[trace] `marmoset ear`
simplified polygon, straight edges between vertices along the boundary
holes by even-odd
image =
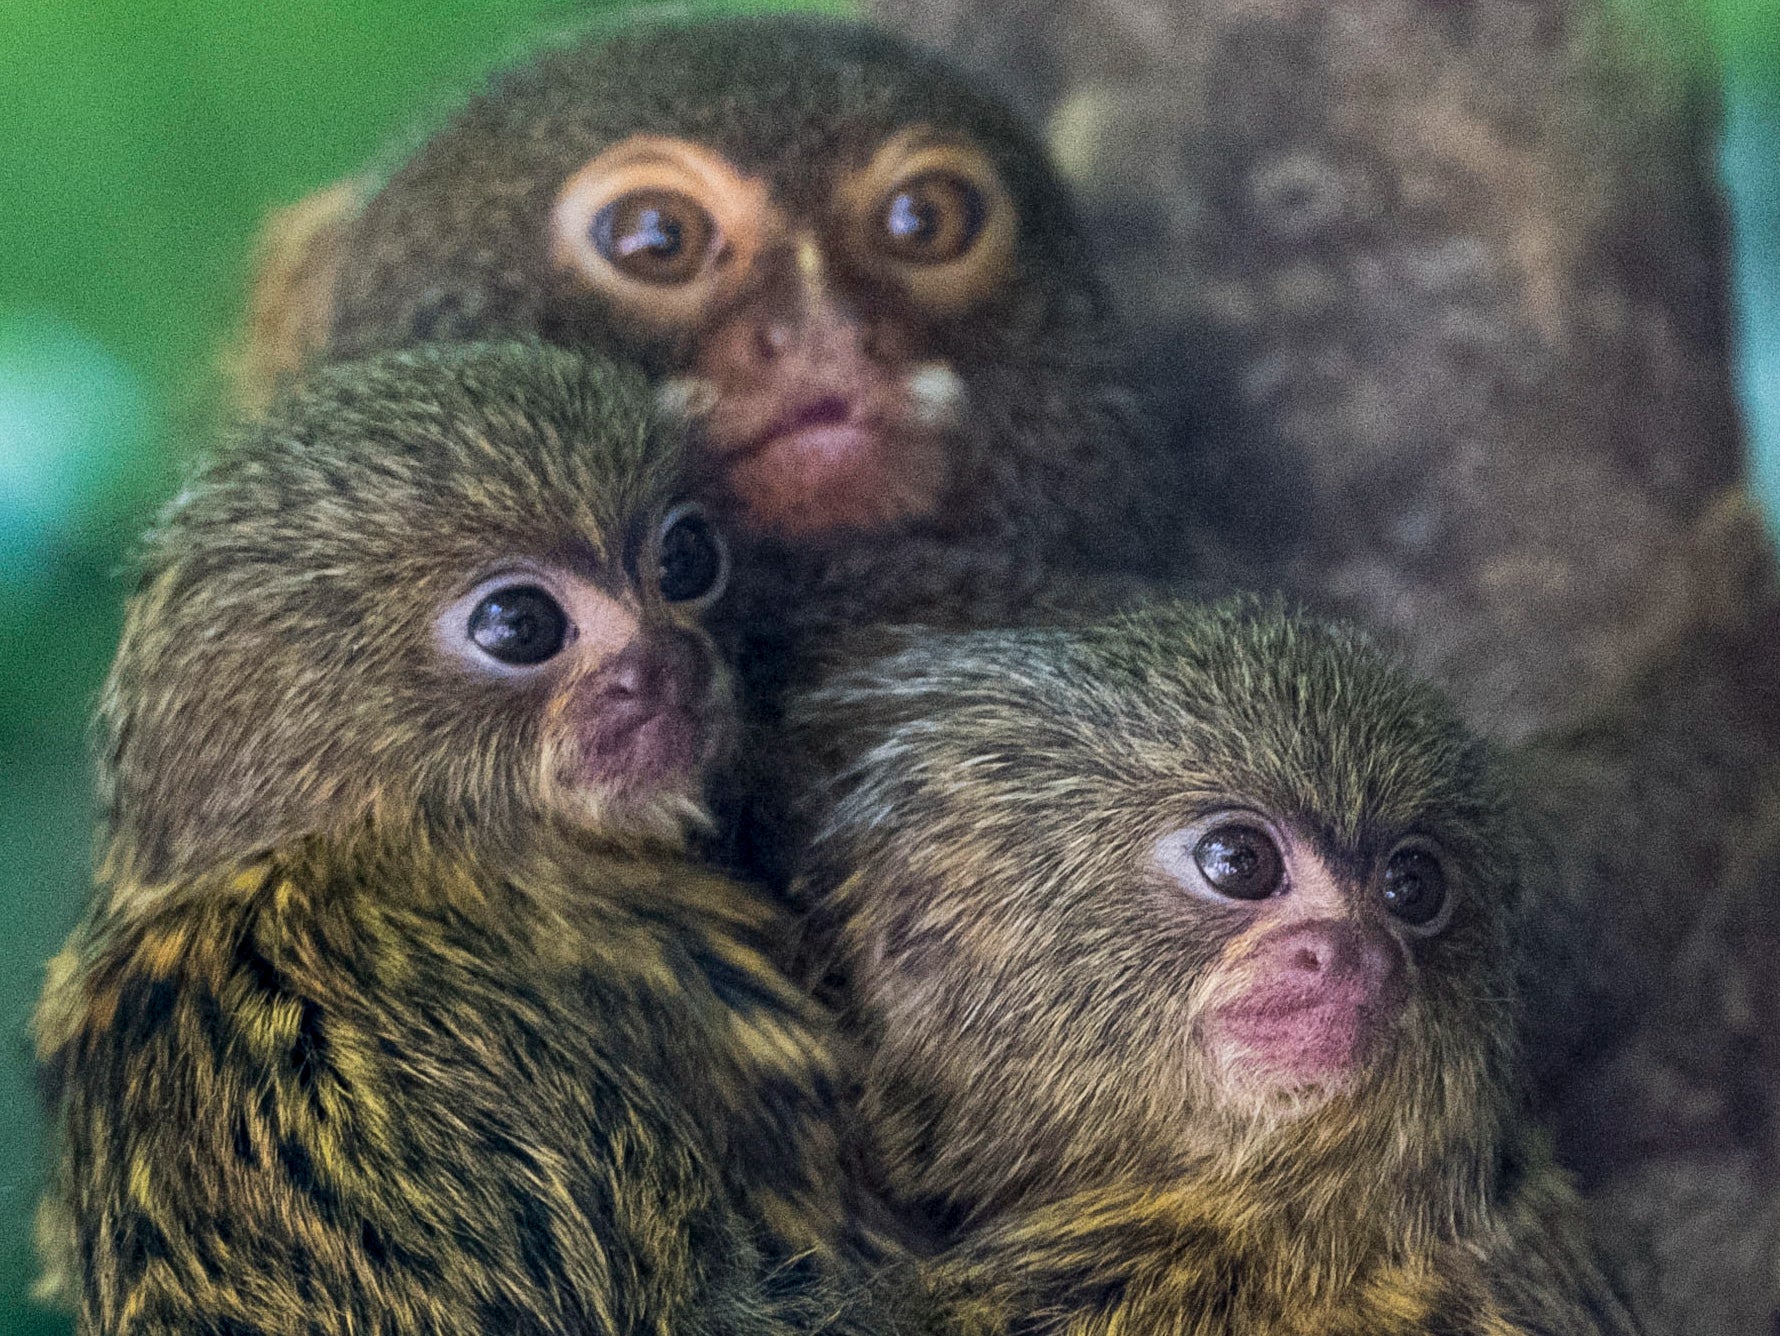
[[[373,190],[370,178],[357,174],[316,191],[296,203],[274,209],[263,219],[253,249],[245,323],[226,367],[231,405],[240,412],[258,413],[268,405],[279,387],[301,370],[326,342],[333,316],[334,290],[348,229]]]

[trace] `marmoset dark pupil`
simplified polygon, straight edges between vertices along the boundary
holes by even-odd
[[[716,226],[696,200],[679,192],[661,189],[644,189],[628,193],[601,208],[592,219],[590,236],[597,252],[621,273],[644,283],[671,285],[689,282],[702,271],[710,253]]]
[[[881,215],[882,245],[889,255],[906,263],[939,264],[957,260],[969,250],[981,232],[986,215],[983,194],[972,183],[944,171],[932,171],[915,176],[886,201]]]
[[[1415,849],[1406,849],[1393,854],[1385,869],[1381,894],[1390,913],[1408,923],[1418,926],[1431,922],[1440,912],[1446,899],[1446,883],[1443,870],[1438,860],[1426,852]]]
[[[712,525],[701,515],[691,512],[672,522],[663,533],[660,548],[660,588],[663,598],[670,602],[683,602],[707,596],[716,587],[723,573],[723,556],[721,541]]]
[[[559,605],[547,592],[537,586],[523,585],[500,589],[481,600],[471,614],[468,627],[470,637],[480,649],[502,663],[526,667],[546,661],[561,650],[567,637],[568,619]]]
[[[1273,894],[1279,889],[1283,874],[1283,860],[1272,839],[1259,828],[1240,824],[1218,826],[1201,837],[1193,849],[1194,860],[1209,884],[1219,893],[1239,899],[1261,899]]]

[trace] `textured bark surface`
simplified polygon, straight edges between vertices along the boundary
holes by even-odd
[[[1771,548],[1743,488],[1743,443],[1731,379],[1724,227],[1711,169],[1717,107],[1699,72],[1595,0],[1071,0],[1040,6],[997,0],[875,0],[874,16],[981,69],[1048,132],[1181,444],[1180,485],[1193,493],[1200,536],[1225,545],[1240,579],[1363,618],[1454,691],[1474,721],[1522,749],[1554,883],[1531,937],[1532,1043],[1561,1148],[1590,1190],[1656,1330],[1772,1333],[1780,1287],[1775,951],[1780,945],[1780,629]]]

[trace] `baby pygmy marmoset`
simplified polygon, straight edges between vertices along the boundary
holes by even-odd
[[[1434,691],[1394,671],[1357,633],[1239,604],[1155,609],[1084,628],[929,636],[840,674],[793,709],[805,746],[827,776],[810,802],[815,833],[803,879],[850,1023],[868,1054],[864,1089],[896,1196],[936,1233],[934,1279],[960,1329],[972,1333],[1388,1334],[1633,1331],[1633,1323],[1598,1266],[1574,1196],[1523,1119],[1510,928],[1519,893],[1516,825],[1485,752]]]
[[[255,1333],[769,1333],[873,1330],[832,1114],[833,1057],[819,1013],[767,960],[774,913],[747,889],[701,869],[686,854],[707,772],[733,731],[729,679],[700,620],[727,580],[727,555],[712,524],[682,501],[681,455],[639,375],[557,350],[517,345],[408,353],[323,373],[222,449],[153,532],[100,715],[107,846],[94,907],[52,969],[37,1021],[39,1050],[64,1148],[42,1231],[53,1275],[78,1303],[83,1331]]]

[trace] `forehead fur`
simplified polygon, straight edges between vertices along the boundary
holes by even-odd
[[[507,144],[530,136],[554,158],[575,147],[590,153],[637,132],[681,134],[715,146],[745,170],[825,162],[869,151],[889,132],[916,122],[969,130],[993,151],[1016,162],[1021,175],[1045,172],[1043,153],[1010,112],[977,92],[942,60],[861,24],[812,16],[778,15],[648,24],[551,53],[499,80],[462,117],[463,132],[491,131]]]
[[[218,598],[234,585],[263,603],[285,584],[313,602],[316,582],[370,586],[504,555],[609,562],[639,516],[664,502],[678,482],[679,456],[674,441],[656,429],[647,383],[631,371],[541,346],[517,345],[421,349],[327,369],[277,404],[265,420],[238,432],[170,509],[148,543],[147,569]]]
[[[840,680],[811,703],[809,721],[851,730],[853,775],[871,787],[904,783],[956,793],[962,808],[986,811],[990,794],[1080,796],[1102,807],[1111,793],[1160,800],[1242,798],[1304,821],[1342,843],[1358,843],[1376,829],[1424,826],[1493,835],[1500,826],[1500,797],[1485,748],[1463,727],[1439,693],[1401,672],[1357,630],[1291,617],[1280,610],[1245,601],[1208,607],[1182,604],[1123,616],[1090,628],[932,637]]]
[[[1367,823],[1401,827],[1447,813],[1469,825],[1495,806],[1496,795],[1483,745],[1464,727],[1442,694],[1406,673],[1354,627],[1313,621],[1241,604],[1210,609],[1184,607],[1121,619],[1085,634],[1079,652],[1085,669],[1125,699],[1128,718],[1127,735],[1141,764],[1163,774],[1211,769],[1278,810],[1310,819],[1344,842],[1359,840]]]

